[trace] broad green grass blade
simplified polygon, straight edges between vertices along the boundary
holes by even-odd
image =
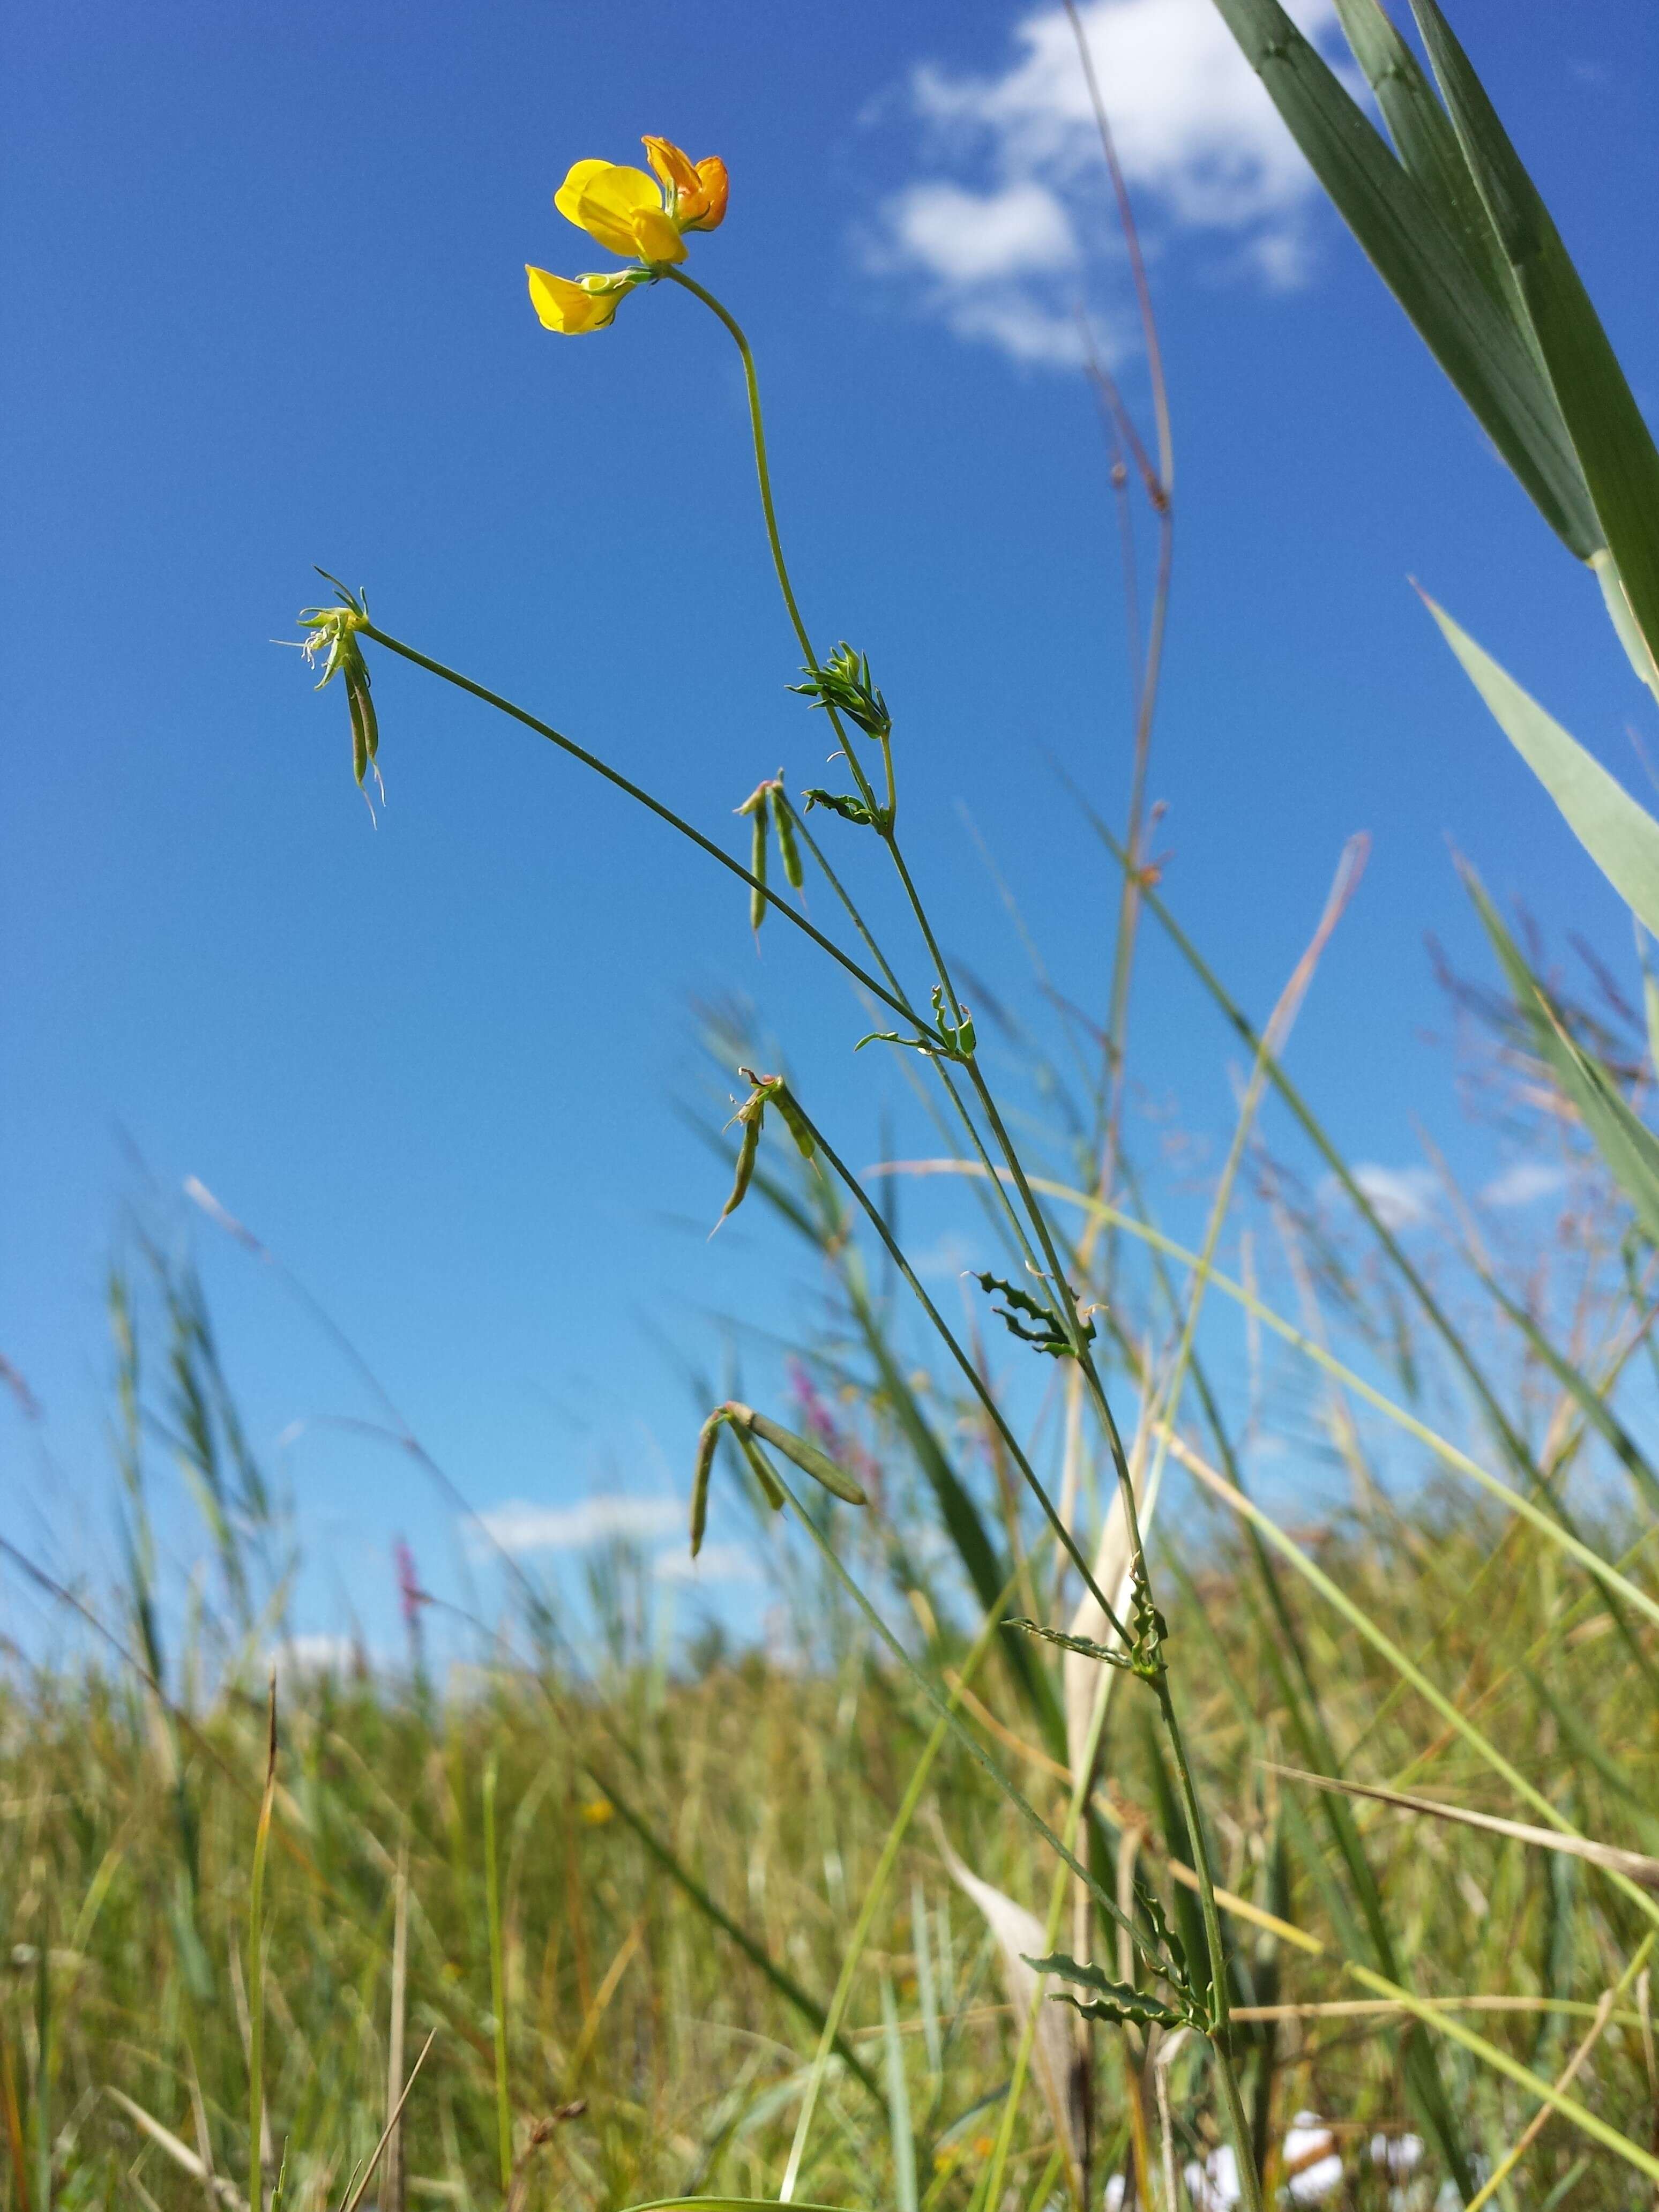
[[[1571,735],[1556,721],[1431,598],[1425,600],[1445,639],[1503,731],[1553,798],[1573,833],[1647,930],[1659,935],[1659,824]]]
[[[1632,1111],[1608,1072],[1570,1036],[1545,991],[1533,975],[1473,871],[1464,868],[1465,879],[1539,1050],[1595,1143],[1611,1174],[1634,1207],[1639,1224],[1650,1242],[1659,1244],[1659,1140]]]
[[[1632,612],[1651,652],[1659,653],[1659,451],[1579,276],[1540,198],[1462,49],[1434,0],[1412,0],[1414,10],[1462,148],[1520,286],[1532,325],[1599,522],[1599,533],[1617,565]]]
[[[1504,309],[1422,185],[1401,166],[1372,125],[1276,0],[1215,0],[1219,11],[1333,202],[1456,388],[1477,416],[1545,517],[1574,553],[1587,562],[1603,543],[1603,533],[1557,402],[1521,325]]]
[[[1502,310],[1518,323],[1522,320],[1519,290],[1478,188],[1471,176],[1455,131],[1432,84],[1379,0],[1334,0],[1344,33],[1380,106],[1401,161],[1437,210]]]

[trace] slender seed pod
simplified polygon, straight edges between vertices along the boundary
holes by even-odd
[[[750,908],[751,927],[757,935],[764,919],[768,902],[763,892],[767,875],[768,842],[768,811],[763,803],[755,809],[752,817],[751,872],[757,886],[751,890]]]
[[[716,1228],[740,1206],[749,1188],[756,1163],[763,1115],[763,1102],[750,1101],[756,1110],[743,1109],[740,1115],[743,1129],[732,1188],[716,1224]]]
[[[786,1503],[785,1495],[763,1452],[743,1427],[734,1425],[734,1431],[744,1456],[772,1510],[775,1512],[782,1510]]]
[[[368,671],[354,641],[352,665],[347,669],[349,687],[352,694],[356,712],[362,724],[364,742],[368,764],[374,763],[378,752],[378,718],[373,703]]]
[[[792,889],[799,890],[804,886],[804,869],[792,811],[780,781],[772,786],[770,794],[772,810],[786,880]]]
[[[786,1085],[781,1079],[772,1097],[802,1157],[809,1160],[815,1156],[816,1139],[800,1109]]]
[[[372,756],[362,702],[356,685],[349,680],[346,686],[351,729],[354,775],[359,788],[363,787]]]
[[[866,1495],[860,1485],[835,1464],[821,1449],[753,1409],[733,1407],[732,1418],[739,1425],[739,1434],[745,1425],[839,1498],[853,1505],[866,1504]]]
[[[700,1431],[694,1474],[690,1513],[690,1556],[694,1560],[700,1552],[705,1531],[710,1479],[720,1430],[729,1418],[726,1408],[722,1407],[711,1413]]]

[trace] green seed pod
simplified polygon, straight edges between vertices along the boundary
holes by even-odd
[[[772,1097],[802,1156],[810,1160],[815,1156],[816,1139],[800,1109],[786,1085],[780,1081]]]
[[[767,873],[768,839],[768,815],[764,804],[756,808],[752,817],[751,872],[758,886],[765,886]],[[750,909],[751,927],[757,934],[765,915],[768,902],[761,887],[751,890]]]
[[[373,703],[368,669],[354,643],[352,664],[347,670],[349,690],[352,699],[356,717],[361,720],[368,763],[374,764],[378,752],[378,718]]]
[[[756,1163],[763,1115],[763,1100],[752,1114],[744,1109],[742,1114],[743,1130],[732,1189],[716,1224],[716,1228],[740,1206],[748,1190]]]
[[[785,1495],[763,1454],[741,1425],[736,1425],[734,1431],[748,1463],[762,1489],[769,1504],[775,1512],[782,1510],[786,1502]]]
[[[836,1466],[821,1449],[752,1409],[734,1409],[733,1419],[740,1423],[740,1434],[744,1419],[757,1436],[769,1443],[837,1498],[851,1504],[865,1505],[868,1498],[860,1485]]]
[[[694,1560],[700,1552],[705,1530],[710,1478],[720,1430],[729,1417],[723,1407],[709,1415],[700,1431],[695,1468],[690,1513],[690,1556]]]
[[[799,890],[804,886],[804,869],[792,812],[781,783],[774,783],[770,794],[772,809],[786,879],[792,889]]]
[[[360,788],[363,787],[372,756],[368,740],[368,732],[363,713],[363,704],[356,686],[349,681],[346,686],[351,729],[354,775]]]

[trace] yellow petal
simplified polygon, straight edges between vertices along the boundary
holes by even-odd
[[[633,217],[632,228],[636,249],[641,258],[651,264],[678,263],[686,258],[687,249],[676,224],[659,207],[639,210]]]
[[[580,227],[581,220],[578,209],[582,192],[592,179],[613,165],[596,159],[577,161],[569,170],[563,183],[553,197],[556,208],[569,220]]]
[[[612,252],[632,257],[638,250],[634,230],[635,219],[646,211],[662,216],[662,195],[657,183],[643,171],[626,166],[608,166],[586,180],[578,198],[575,219],[599,242]]]
[[[562,334],[578,335],[607,325],[613,320],[623,289],[608,287],[602,292],[595,292],[579,283],[532,266],[526,265],[531,301],[544,328]]]

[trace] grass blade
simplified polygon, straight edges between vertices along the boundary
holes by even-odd
[[[896,2212],[917,2212],[918,2197],[915,2139],[896,2010],[890,1978],[884,1974],[880,1982],[886,2082]]]
[[[1482,423],[1552,527],[1586,562],[1603,544],[1603,533],[1556,398],[1517,320],[1507,313],[1421,184],[1403,168],[1364,113],[1276,0],[1216,0],[1216,5],[1333,202],[1458,391]]]
[[[1464,879],[1498,954],[1539,1053],[1554,1075],[1566,1101],[1576,1110],[1613,1176],[1629,1200],[1649,1241],[1659,1245],[1659,1140],[1632,1111],[1608,1072],[1571,1036],[1552,1001],[1525,962],[1480,881],[1466,866]]]
[[[1482,1829],[1504,1837],[1579,1858],[1623,1875],[1648,1890],[1659,1890],[1659,1860],[1644,1854],[1460,1807],[1452,1806],[1376,1785],[1362,1784],[1272,1764],[1269,1771],[1319,1789],[1374,1801],[1439,1820]]]
[[[1424,596],[1431,616],[1499,726],[1552,797],[1569,826],[1624,901],[1650,932],[1659,935],[1659,821],[1656,821],[1590,754],[1524,691],[1435,601]]]
[[[1652,654],[1659,654],[1659,452],[1589,298],[1558,231],[1462,47],[1434,0],[1412,0],[1414,10],[1468,162],[1518,282],[1541,355],[1598,518],[1600,537],[1615,562],[1632,616]]]

